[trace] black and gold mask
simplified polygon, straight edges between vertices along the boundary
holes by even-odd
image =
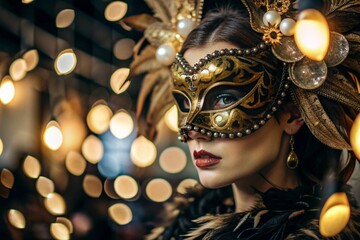
[[[266,122],[278,108],[285,94],[285,88],[289,88],[285,81],[277,80],[274,69],[269,65],[257,58],[243,54],[241,49],[222,50],[209,54],[192,67],[187,62],[179,53],[177,56],[177,61],[172,65],[173,85],[173,94],[176,100],[179,112],[179,123],[181,138],[182,141],[186,141],[188,131],[195,130],[212,137],[230,138],[241,137],[252,133],[266,123]],[[284,73],[287,73],[287,67],[284,67]]]

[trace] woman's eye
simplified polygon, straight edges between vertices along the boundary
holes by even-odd
[[[189,101],[185,98],[183,100],[183,104],[182,105],[184,110],[185,110],[189,111],[190,107],[190,105]]]
[[[231,94],[221,94],[216,97],[214,105],[215,109],[220,109],[228,106],[232,104],[238,100],[239,99],[235,96]]]

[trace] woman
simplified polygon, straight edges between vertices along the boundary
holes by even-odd
[[[351,206],[351,219],[334,235],[341,239],[359,239],[359,217],[355,202],[349,193],[345,184],[351,175],[356,159],[352,152],[343,149],[349,148],[349,133],[352,122],[360,110],[360,98],[353,81],[358,73],[343,67],[336,68],[328,74],[328,81],[316,90],[316,100],[306,106],[307,101],[314,97],[294,84],[289,75],[291,64],[285,63],[275,56],[271,48],[277,47],[267,40],[264,34],[255,33],[250,24],[251,20],[246,12],[225,8],[208,14],[202,21],[188,36],[172,67],[173,85],[173,94],[176,100],[179,112],[180,139],[187,143],[201,183],[205,188],[199,188],[190,192],[186,198],[179,201],[176,212],[161,230],[149,237],[157,239],[321,239],[332,236],[325,226],[319,228],[319,218],[324,202],[329,196],[328,191],[334,184],[338,187],[337,191],[347,191]],[[342,79],[353,105],[349,100],[338,99],[321,93],[332,87],[334,80]],[[311,116],[311,111],[315,108],[328,114],[324,122]],[[329,130],[323,128],[330,120],[337,128],[336,134]],[[282,40],[278,35],[271,40]]]

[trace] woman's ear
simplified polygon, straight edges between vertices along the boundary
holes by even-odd
[[[284,129],[285,132],[289,135],[293,135],[296,133],[297,133],[304,123],[304,121],[301,116],[300,112],[297,107],[293,104],[287,104],[284,109],[284,112],[281,117],[281,121],[283,125]]]

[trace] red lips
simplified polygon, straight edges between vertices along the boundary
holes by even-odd
[[[219,163],[222,158],[204,150],[196,151],[196,149],[193,153],[193,155],[195,159],[195,163],[197,167],[202,168],[206,168],[210,167]]]

